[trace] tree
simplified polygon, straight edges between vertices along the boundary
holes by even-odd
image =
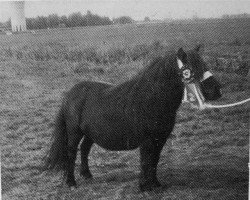
[[[85,21],[87,26],[94,25],[95,21],[93,18],[94,18],[94,16],[91,12],[91,11],[88,10],[86,16],[85,14],[84,19]]]
[[[60,17],[60,22],[61,26],[68,27],[69,27],[69,24],[67,16],[64,15]]]
[[[68,19],[70,27],[84,26],[84,23],[82,23],[83,19],[83,17],[81,13],[79,12],[75,13],[73,13],[69,15]]]
[[[113,23],[112,22],[108,17],[102,17],[95,14],[93,14],[89,11],[86,12],[88,13],[84,16],[84,20],[86,21],[87,26],[105,25],[109,25]]]
[[[47,19],[46,17],[42,16],[37,16],[39,17],[35,18],[35,28],[38,29],[44,29],[48,28]]]
[[[48,27],[53,28],[55,28],[59,26],[60,22],[60,17],[56,14],[51,14],[53,15],[49,15],[47,18],[47,23]]]
[[[134,21],[131,17],[127,16],[121,16],[123,17],[116,18],[113,20],[115,24],[124,24],[133,23]]]
[[[35,24],[35,19],[33,18],[26,18],[26,25],[28,30],[36,29]]]
[[[144,18],[144,22],[150,22],[150,18],[148,16]]]

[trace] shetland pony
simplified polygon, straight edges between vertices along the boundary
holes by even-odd
[[[140,159],[141,173],[139,179],[139,186],[141,191],[150,190],[161,185],[156,177],[157,166],[161,151],[175,124],[176,113],[182,101],[184,90],[184,84],[182,80],[182,75],[178,66],[177,59],[181,60],[183,64],[192,68],[194,73],[194,79],[200,84],[202,93],[204,94],[205,100],[216,100],[221,96],[220,89],[221,86],[213,76],[203,81],[203,74],[208,71],[205,63],[200,56],[200,46],[186,52],[181,48],[176,52],[169,52],[163,57],[156,58],[132,79],[118,85],[98,82],[84,81],[77,84],[69,91],[65,95],[60,109],[56,119],[52,145],[46,157],[45,167],[50,170],[55,169],[64,171],[66,176],[66,182],[68,186],[76,186],[74,171],[75,162],[78,146],[81,140],[83,140],[80,146],[81,154],[81,162],[80,173],[83,178],[92,178],[88,164],[88,156],[92,145],[95,143],[105,149],[115,151],[140,149]]]

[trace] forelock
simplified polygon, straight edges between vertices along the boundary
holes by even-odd
[[[191,50],[193,51],[188,51],[187,53],[188,57],[188,61],[191,65],[193,67],[195,79],[200,80],[203,76],[204,72],[207,71],[206,65],[202,58],[197,51]]]

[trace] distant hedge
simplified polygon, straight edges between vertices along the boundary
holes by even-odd
[[[35,18],[28,18],[26,19],[27,27],[29,30],[36,29],[59,28],[57,27],[72,27],[87,26],[108,25],[112,24],[113,22],[107,17],[102,17],[95,14],[92,14],[89,10],[85,15],[83,15],[79,12],[73,13],[68,16],[68,17],[64,15],[63,16],[59,16],[56,14],[52,14],[46,17],[44,16],[39,16]]]

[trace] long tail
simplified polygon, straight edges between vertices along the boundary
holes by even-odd
[[[44,159],[45,159],[44,168],[46,170],[51,170],[62,171],[66,172],[67,168],[68,159],[67,148],[67,140],[66,124],[64,115],[63,111],[63,107],[61,107],[58,114],[55,122],[55,126],[52,138],[53,140],[52,144],[49,150]]]

